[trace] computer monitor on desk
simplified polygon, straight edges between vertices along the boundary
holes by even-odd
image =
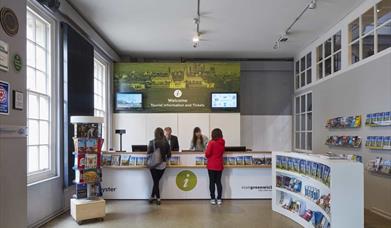
[[[132,145],[132,152],[147,152],[147,145]]]
[[[232,152],[244,152],[246,151],[246,147],[244,146],[227,146],[226,148],[225,146],[225,151]]]

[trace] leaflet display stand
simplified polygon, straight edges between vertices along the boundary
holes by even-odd
[[[102,128],[103,118],[86,116],[71,116],[71,123],[74,124],[74,142],[75,152],[73,153],[75,157],[75,162],[74,166],[75,174],[76,193],[73,199],[71,199],[71,215],[79,225],[84,221],[94,219],[103,220],[105,213],[105,201],[102,197],[101,180],[102,175],[101,166],[101,151],[103,142],[102,135]]]
[[[304,227],[320,227],[324,228],[335,227],[347,227],[364,228],[364,222],[363,167],[362,163],[331,156],[290,152],[272,152],[272,207],[273,211],[277,212],[291,219]]]

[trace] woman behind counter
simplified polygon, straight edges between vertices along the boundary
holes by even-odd
[[[199,127],[195,127],[193,131],[193,136],[190,145],[190,150],[203,151],[205,150],[208,143],[208,137],[204,135],[201,133],[201,129]]]
[[[170,146],[164,135],[164,132],[162,128],[156,128],[154,134],[154,140],[150,140],[147,153],[151,154],[156,150],[160,150],[162,160],[160,164],[150,169],[151,174],[153,181],[153,186],[152,190],[151,197],[149,200],[150,204],[151,202],[152,204],[155,199],[158,206],[159,205],[161,204],[160,197],[159,183],[162,176],[166,168],[168,159],[171,157],[171,151]]]
[[[205,152],[205,156],[207,159],[207,166],[209,178],[209,186],[211,199],[210,202],[213,205],[217,204],[220,205],[222,204],[222,184],[221,182],[222,172],[224,168],[224,161],[223,156],[225,148],[225,143],[222,132],[218,127],[212,131],[211,136],[212,134],[212,140],[208,144],[207,148]],[[217,200],[215,194],[215,188],[217,185]]]

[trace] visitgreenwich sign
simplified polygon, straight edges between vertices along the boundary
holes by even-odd
[[[211,92],[235,92],[239,93],[240,87],[240,63],[209,62],[207,63],[114,63],[114,92],[142,92],[144,108],[141,110],[136,110],[133,112],[211,112],[210,101],[210,96]]]

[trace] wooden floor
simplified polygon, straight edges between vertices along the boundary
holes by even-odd
[[[267,228],[271,227],[276,228],[299,228],[300,226],[292,221],[277,213],[271,212],[271,200],[228,200],[224,201],[222,206],[211,206],[208,201],[202,200],[174,200],[162,201],[162,206],[150,205],[145,201],[115,200],[107,201],[106,210],[107,214],[103,222],[96,222],[92,221],[81,226],[82,227],[109,227],[118,228],[122,227],[169,228],[178,227],[182,228],[215,227],[234,228],[263,227]],[[365,228],[391,228],[391,221],[387,220],[368,211],[365,214]],[[69,228],[80,227],[71,217],[68,212],[45,225],[44,227]]]

